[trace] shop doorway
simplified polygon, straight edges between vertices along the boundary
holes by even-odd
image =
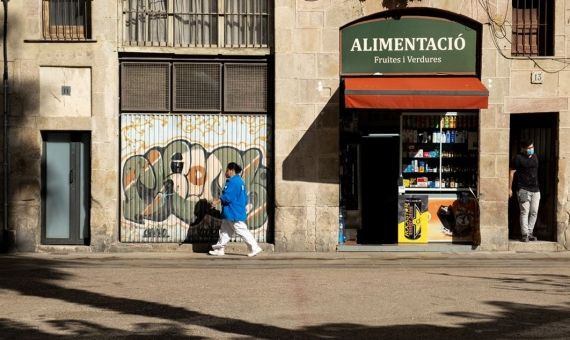
[[[521,140],[530,140],[534,141],[535,151],[539,158],[539,171],[538,175],[541,198],[538,216],[534,231],[539,240],[556,241],[556,226],[555,211],[557,180],[558,138],[558,113],[541,113],[537,114],[515,114],[510,117],[510,160],[519,152]],[[519,217],[519,206],[515,195],[509,199],[509,239],[519,239],[521,235]],[[517,191],[516,184],[516,173],[513,188],[513,192]]]
[[[400,139],[398,134],[370,134],[362,138],[360,160],[360,165],[362,196],[362,227],[358,234],[358,244],[388,244],[397,243],[397,232],[398,218],[397,218]]]

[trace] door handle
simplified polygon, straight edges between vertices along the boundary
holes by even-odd
[[[72,184],[73,182],[73,170],[70,170],[69,175],[69,183]]]

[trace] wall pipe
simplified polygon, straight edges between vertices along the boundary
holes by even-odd
[[[3,32],[3,62],[4,66],[3,77],[3,90],[4,108],[3,112],[4,120],[3,149],[3,170],[4,174],[3,191],[4,208],[3,215],[3,226],[1,231],[0,229],[0,249],[4,248],[5,244],[4,243],[8,227],[8,219],[9,215],[8,208],[8,198],[9,193],[8,186],[9,169],[8,154],[8,126],[9,104],[9,96],[8,71],[7,48],[8,12],[8,0],[2,0],[4,13]]]

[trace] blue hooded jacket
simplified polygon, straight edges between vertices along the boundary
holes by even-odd
[[[246,213],[247,195],[244,182],[239,175],[234,175],[226,180],[226,183],[221,195],[219,198],[222,204],[222,218],[231,221],[241,221],[245,222],[247,217]]]

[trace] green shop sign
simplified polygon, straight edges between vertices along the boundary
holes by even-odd
[[[460,23],[441,18],[423,17],[402,17],[398,19],[386,18],[361,22],[342,28],[340,32],[341,60],[341,75],[403,74],[477,74],[477,31]]]

